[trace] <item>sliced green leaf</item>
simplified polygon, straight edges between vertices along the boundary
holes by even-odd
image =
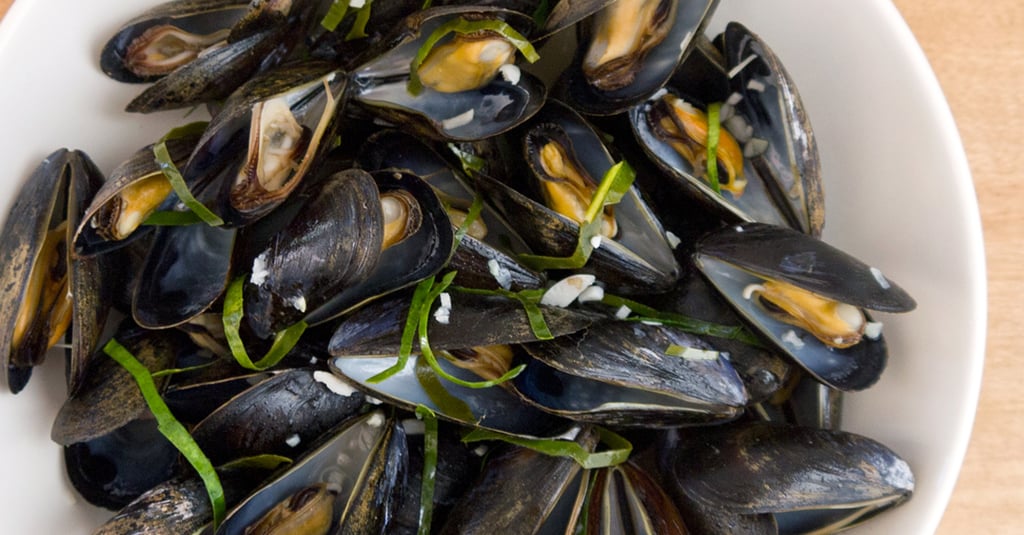
[[[720,113],[721,103],[715,103],[709,104],[707,113],[708,125],[707,162],[707,173],[710,186],[716,193],[721,194],[720,185],[718,175],[717,155],[720,133]]]
[[[468,404],[453,395],[448,391],[430,366],[422,359],[417,359],[414,370],[417,380],[424,391],[441,413],[462,422],[471,423],[477,420]]]
[[[181,453],[202,479],[212,507],[214,528],[219,525],[225,516],[225,496],[219,477],[211,462],[187,430],[174,416],[160,395],[150,371],[136,359],[134,355],[113,338],[103,348],[104,353],[113,359],[132,375],[139,388],[144,399],[157,422],[160,433]]]
[[[173,129],[156,143],[153,147],[153,151],[156,163],[170,183],[173,189],[181,201],[204,222],[212,226],[219,226],[224,224],[223,220],[196,199],[191,193],[180,172],[174,163],[166,146],[166,141],[195,134],[204,130],[208,123],[202,122],[194,122],[178,128]]]
[[[645,322],[655,322],[678,328],[685,332],[734,340],[756,347],[765,347],[758,337],[742,326],[724,325],[688,317],[683,315],[669,312],[663,312],[638,302],[626,298],[605,293],[601,302],[606,305],[617,308],[625,306],[635,314],[625,318],[625,321]]]
[[[578,269],[586,264],[594,248],[592,238],[600,235],[601,224],[600,215],[605,206],[617,204],[628,191],[635,179],[635,172],[626,161],[622,161],[609,168],[595,192],[584,217],[584,221],[580,226],[576,249],[570,257],[557,257],[527,254],[519,255],[519,259],[528,266],[536,270],[561,269]]]
[[[183,368],[173,368],[161,370],[152,373],[152,377],[157,378],[170,375],[201,370],[214,365],[217,361],[211,361],[211,362]]]
[[[483,207],[483,200],[481,196],[475,195],[465,218],[454,234],[452,251],[456,250],[464,237],[468,232],[470,227],[479,217]]]
[[[525,59],[531,63],[535,62],[540,58],[535,49],[529,41],[506,22],[499,20],[479,20],[469,21],[459,16],[441,25],[430,34],[418,50],[410,65],[410,77],[407,89],[410,94],[417,95],[422,92],[423,87],[418,74],[419,67],[439,41],[451,33],[465,34],[483,31],[492,31],[500,34],[522,53]]]
[[[186,226],[202,222],[204,221],[193,211],[157,211],[152,213],[143,221],[142,225],[151,226]]]
[[[448,143],[449,150],[458,157],[462,166],[463,170],[467,175],[472,176],[484,168],[486,164],[485,160],[474,154],[461,150],[458,146],[453,143]]]
[[[243,288],[245,276],[240,276],[233,280],[229,285],[225,294],[223,316],[222,320],[228,344],[233,356],[238,363],[245,368],[258,371],[265,370],[279,363],[296,344],[308,326],[304,321],[300,321],[277,333],[269,350],[262,358],[254,363],[250,358],[240,335],[240,328],[243,316]]]
[[[419,318],[428,295],[435,282],[435,276],[431,276],[417,283],[410,305],[403,330],[397,363],[367,379],[367,383],[374,384],[384,381],[401,371],[406,367],[412,351],[412,344],[419,325]]]
[[[284,465],[292,464],[293,460],[287,457],[271,454],[257,455],[242,457],[225,463],[218,467],[218,471],[224,471],[238,469],[246,469],[253,468],[267,470],[272,470]]]
[[[330,7],[326,15],[322,18],[320,23],[322,27],[329,31],[334,31],[343,19],[347,13],[349,5],[349,0],[335,0]]]
[[[487,440],[498,440],[530,449],[546,455],[572,458],[582,467],[586,469],[600,468],[620,464],[627,460],[632,450],[632,444],[625,438],[609,430],[597,427],[602,442],[606,447],[600,451],[589,452],[575,441],[564,439],[548,439],[530,438],[479,428],[474,429],[462,437],[463,443],[469,443]]]
[[[367,37],[366,26],[370,18],[373,0],[364,0],[363,6],[358,9],[355,20],[351,29],[344,39],[347,41]]]
[[[425,429],[424,434],[424,459],[421,483],[418,535],[429,535],[432,522],[433,505],[438,454],[438,424],[436,416],[433,411],[422,405],[418,405],[415,410],[416,417],[424,422]]]
[[[489,295],[500,296],[517,300],[523,307],[528,319],[533,335],[539,340],[549,340],[554,338],[547,324],[540,306],[540,302],[545,292],[543,289],[527,289],[517,292],[501,289],[485,289],[456,286],[452,289],[460,292],[479,295]]]

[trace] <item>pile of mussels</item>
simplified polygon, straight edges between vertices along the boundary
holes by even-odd
[[[37,167],[8,215],[0,245],[4,257],[0,300],[22,306],[0,308],[2,351],[8,386],[19,392],[49,347],[68,336],[68,399],[52,427],[72,482],[89,502],[120,511],[96,533],[214,533],[213,512],[201,479],[162,434],[135,380],[101,349],[112,336],[148,369],[165,404],[218,469],[229,511],[215,533],[818,533],[842,530],[908,500],[915,484],[907,463],[881,443],[839,430],[841,393],[866,389],[878,379],[887,359],[882,326],[867,311],[903,312],[915,302],[880,271],[821,241],[823,197],[814,136],[792,80],[766,42],[737,22],[713,38],[704,32],[716,0],[560,0],[496,0],[479,5],[381,0],[336,5],[330,0],[175,0],[131,19],[106,45],[99,64],[115,80],[152,83],[127,108],[134,113],[206,105],[211,122],[141,149],[105,177],[82,151],[57,150]],[[579,451],[601,453],[632,444],[628,460],[593,464],[524,447],[541,439],[574,443]],[[273,367],[238,365],[231,330],[251,353],[264,353],[297,324],[302,337]],[[594,205],[595,191],[624,160],[636,178],[615,204]],[[591,253],[582,267],[536,262],[539,257],[570,257],[577,249]],[[439,420],[436,438],[412,412],[423,405]],[[240,299],[245,304],[240,326],[225,328]],[[288,458],[280,464],[252,461],[270,454]],[[341,21],[331,32],[321,22],[330,15]],[[210,213],[196,223],[197,201]],[[403,336],[412,353],[402,367]],[[489,441],[468,441],[482,429]],[[436,452],[436,470],[423,469]]]

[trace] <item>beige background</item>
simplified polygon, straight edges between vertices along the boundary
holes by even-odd
[[[1024,104],[1024,1],[1011,0],[894,0],[925,52],[946,94],[965,146],[981,208],[989,278],[989,334],[983,384],[975,428],[961,475],[938,533],[942,535],[965,533],[1024,533],[1024,399],[1016,395],[1024,370],[1024,356],[1012,348],[1019,343],[1017,325],[1024,314],[1024,304],[1017,289],[1024,281],[1024,194],[1016,186],[1021,185],[1020,169],[1024,169],[1024,154],[1019,127]],[[0,18],[13,1],[0,0]]]

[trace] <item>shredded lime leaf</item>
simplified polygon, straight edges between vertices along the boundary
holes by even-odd
[[[532,63],[538,60],[539,56],[530,42],[506,22],[499,20],[490,20],[468,21],[462,17],[458,17],[441,25],[428,36],[410,64],[410,77],[407,88],[408,92],[413,95],[418,95],[424,90],[418,74],[419,68],[430,52],[441,39],[451,33],[467,34],[482,31],[491,31],[500,34],[522,54],[526,60]]]
[[[152,373],[152,377],[155,378],[182,373],[195,371],[207,368],[215,364],[216,360],[211,362],[183,368],[176,368],[160,370]]]
[[[468,232],[470,227],[479,217],[483,207],[483,200],[481,196],[475,195],[465,218],[454,234],[452,249],[453,253],[457,249],[463,238]]]
[[[718,175],[717,155],[720,133],[720,113],[721,103],[716,102],[708,105],[708,117],[707,168],[707,172],[710,186],[716,193],[721,194],[720,185]]]
[[[241,338],[240,329],[243,313],[243,287],[245,276],[240,276],[230,283],[225,294],[223,316],[223,325],[228,344],[233,356],[238,363],[245,368],[258,371],[265,370],[277,364],[295,345],[308,326],[304,321],[300,321],[277,333],[271,347],[264,357],[255,362],[251,360]]]
[[[622,297],[606,293],[601,302],[606,305],[617,308],[625,305],[635,314],[628,317],[624,321],[645,322],[656,322],[678,328],[685,332],[734,340],[756,347],[765,347],[762,341],[748,330],[741,326],[724,325],[692,318],[679,314],[660,311],[638,302]]]
[[[448,143],[449,150],[458,157],[462,166],[463,170],[467,175],[472,176],[476,173],[481,172],[486,164],[485,160],[474,154],[462,150],[453,143]]]
[[[561,269],[577,269],[585,265],[594,249],[592,241],[593,237],[600,235],[601,225],[600,215],[606,206],[617,204],[630,188],[635,178],[635,172],[626,161],[622,161],[609,168],[594,194],[584,218],[584,222],[580,227],[576,249],[570,257],[556,257],[527,254],[519,255],[519,259],[528,266],[536,270]]]
[[[497,379],[481,381],[467,381],[459,378],[445,371],[439,364],[436,357],[431,349],[428,338],[428,326],[431,306],[435,299],[450,285],[457,272],[451,271],[444,276],[440,282],[435,283],[426,297],[425,304],[420,311],[418,334],[421,358],[425,359],[437,375],[451,382],[467,388],[487,388],[501,384],[514,378],[520,374],[526,365],[518,366],[510,370]]]
[[[435,276],[431,276],[417,283],[410,305],[402,335],[398,359],[394,365],[382,371],[367,379],[368,383],[375,384],[390,378],[405,368],[412,350],[412,345],[419,323],[419,317],[428,294],[435,281]]]
[[[365,0],[363,6],[359,8],[356,14],[356,18],[351,29],[344,39],[347,41],[367,37],[366,26],[369,20],[371,13],[371,6],[374,0]]]
[[[113,338],[104,346],[103,351],[130,373],[137,384],[150,410],[156,419],[160,433],[179,450],[203,481],[212,507],[215,527],[219,525],[225,516],[225,496],[219,477],[210,460],[203,452],[184,426],[177,420],[161,397],[149,370],[134,357],[131,352]]]
[[[186,226],[202,222],[204,221],[193,211],[156,211],[151,214],[143,221],[142,225],[153,226]]]
[[[533,335],[539,340],[549,340],[554,338],[547,324],[539,304],[546,290],[540,289],[527,289],[517,292],[501,289],[483,289],[457,286],[452,288],[460,292],[479,295],[489,295],[500,296],[517,300],[523,307],[528,319]]]
[[[414,370],[417,380],[424,391],[441,413],[462,422],[469,423],[478,421],[470,408],[465,402],[451,394],[444,386],[431,367],[423,359],[417,359]]]
[[[462,437],[463,443],[469,443],[487,440],[498,440],[530,449],[546,455],[572,458],[582,467],[586,469],[600,468],[620,464],[627,460],[632,450],[632,444],[625,438],[609,430],[597,427],[602,442],[607,447],[601,451],[589,452],[575,441],[564,439],[547,439],[531,438],[479,428],[474,429]]]
[[[543,28],[547,19],[550,14],[550,5],[549,0],[541,0],[538,4],[532,15],[532,18],[537,28]]]
[[[173,189],[181,201],[204,222],[212,226],[219,226],[224,224],[223,220],[196,199],[189,190],[180,172],[174,163],[166,146],[166,141],[195,134],[204,130],[208,123],[204,122],[194,122],[178,128],[173,129],[164,136],[153,146],[153,150],[156,163],[171,184]]]
[[[293,460],[287,457],[271,454],[262,454],[239,458],[225,463],[217,468],[219,471],[223,471],[253,468],[267,470],[272,470],[284,465],[292,464]]]
[[[418,405],[415,410],[416,417],[424,422],[425,429],[424,436],[424,459],[421,486],[418,535],[429,535],[432,520],[436,470],[438,455],[438,424],[436,416],[430,409],[422,405]]]
[[[320,23],[322,27],[329,31],[334,31],[343,19],[347,12],[349,5],[349,0],[335,0],[330,7],[326,15],[322,18]]]

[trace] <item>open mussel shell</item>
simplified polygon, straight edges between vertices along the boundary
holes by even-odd
[[[149,215],[161,207],[172,193],[172,188],[155,158],[152,144],[139,150],[115,169],[92,198],[74,234],[74,251],[77,256],[82,257],[104,253],[120,247],[152,230],[152,226],[139,227]],[[184,165],[197,143],[198,135],[166,140],[166,147],[174,165],[180,167]]]
[[[545,410],[576,420],[613,425],[634,425],[657,426],[718,422],[737,418],[749,400],[742,380],[725,357],[702,339],[670,327],[608,320],[577,333],[545,341],[524,344],[522,348],[534,358],[514,381],[516,389],[525,397]]]
[[[245,535],[273,509],[284,503],[274,514],[284,522],[289,522],[298,508],[293,506],[309,500],[291,500],[299,493],[315,496],[320,515],[325,516],[331,532],[348,533],[380,532],[395,507],[394,496],[404,474],[407,457],[407,447],[402,427],[379,411],[374,411],[347,422],[331,433],[321,445],[296,461],[291,467],[256,491],[230,512],[217,531],[218,535]],[[284,524],[281,532],[291,533]]]
[[[548,207],[541,200],[539,189],[546,183],[559,183],[560,179],[551,180],[539,155],[546,145],[559,145],[577,171],[591,178],[593,189],[615,163],[594,129],[571,109],[556,101],[550,101],[541,113],[524,130],[521,140],[522,153],[526,160],[526,168],[520,175],[520,182],[509,185],[482,175],[476,182],[481,191],[502,215],[513,224],[532,249],[541,255],[570,256],[575,249],[579,234],[579,223]],[[593,274],[611,290],[631,294],[658,293],[670,290],[679,275],[679,269],[660,222],[634,188],[630,188],[614,208],[614,218],[618,229],[613,238],[604,238],[580,272]]]
[[[301,319],[310,324],[322,323],[371,300],[413,284],[437,272],[451,255],[453,232],[449,219],[433,190],[416,176],[402,171],[382,171],[371,174],[361,170],[351,169],[332,174],[317,184],[317,192],[296,216],[253,261],[252,275],[246,287],[246,306],[249,323],[258,335],[267,336]]]
[[[582,113],[597,115],[612,115],[626,110],[658,91],[669,79],[682,59],[692,49],[694,37],[701,35],[717,4],[717,0],[693,1],[666,0],[617,0],[578,25],[576,58],[562,83],[566,84],[563,97]]]
[[[529,248],[513,228],[485,201],[477,219],[466,229],[448,265],[459,273],[453,281],[458,285],[480,288],[502,288],[515,291],[542,287],[544,280],[543,275],[526,267],[515,259],[515,255],[530,252]],[[462,175],[453,169],[443,157],[415,136],[396,130],[384,130],[372,136],[362,148],[357,159],[358,166],[371,171],[392,168],[408,169],[434,188],[445,207],[456,230],[463,224],[476,195]]]
[[[317,379],[318,374],[329,374],[323,371],[316,372],[306,369],[292,369],[277,374],[255,385],[232,398],[196,425],[191,433],[205,454],[216,466],[239,458],[268,454],[280,455],[291,458],[304,451],[322,434],[358,414],[366,398],[358,391],[347,395],[339,395]]]
[[[833,301],[861,309],[889,312],[906,312],[917,306],[907,292],[885,277],[880,271],[817,239],[788,228],[755,223],[724,227],[700,240],[693,258],[696,266],[751,326],[782,353],[788,355],[818,380],[840,390],[862,390],[876,382],[885,366],[888,352],[881,331],[872,335],[865,330],[871,322],[869,316],[864,319],[864,334],[856,344],[845,348],[831,347],[803,329],[784,322],[767,313],[757,299],[746,299],[744,294],[748,287],[770,281],[780,281]]]
[[[332,65],[322,62],[303,62],[284,66],[254,78],[234,92],[211,121],[182,172],[184,178],[199,199],[230,225],[245,225],[265,215],[284,202],[310,172],[315,160],[327,150],[337,125],[336,118],[342,106],[346,80]]]
[[[847,432],[762,423],[745,423],[709,428],[698,433],[683,433],[683,440],[662,452],[661,466],[677,492],[704,507],[721,509],[736,514],[775,514],[781,533],[804,533],[840,530],[907,500],[914,490],[914,477],[908,464],[889,448],[868,438]]]
[[[440,533],[444,535],[480,535],[492,533],[532,535],[551,525],[549,533],[572,532],[565,527],[574,507],[579,507],[578,497],[583,472],[581,466],[571,458],[551,456],[521,447],[506,447],[490,455],[479,477],[453,509]],[[578,428],[573,440],[587,451],[593,451],[598,445],[598,433],[592,428]]]
[[[194,59],[205,49],[213,46],[227,38],[230,28],[249,12],[249,2],[242,0],[176,0],[161,4],[146,11],[128,22],[117,31],[104,46],[100,56],[100,67],[106,75],[118,81],[133,83],[150,82],[163,76],[172,70]]]
[[[767,184],[771,184],[776,188],[777,204],[786,216],[788,226],[811,235],[820,236],[825,222],[823,193],[819,155],[811,124],[796,87],[780,60],[761,38],[737,22],[730,22],[720,40],[730,74],[730,85],[733,92],[727,101],[732,108],[723,119],[724,124],[744,146],[744,152],[754,172]]]
[[[72,390],[76,389],[83,369],[101,333],[109,307],[107,293],[119,273],[103,259],[77,259],[71,252],[72,229],[77,226],[87,203],[103,181],[103,175],[83,152],[61,149],[52,153],[37,166],[16,197],[0,234],[0,296],[11,305],[0,308],[0,356],[8,385],[15,394],[23,388],[31,376],[32,367],[42,362],[48,348],[60,340],[71,325],[71,349],[67,371],[68,386]]]
[[[398,361],[398,356],[371,356],[349,355],[331,359],[330,366],[332,371],[346,382],[372,396],[411,411],[421,404],[429,408],[440,418],[467,426],[478,427],[518,435],[537,437],[551,437],[558,436],[571,426],[571,422],[535,408],[525,403],[515,394],[501,387],[473,389],[450,382],[443,385],[452,397],[464,403],[470,414],[460,414],[450,410],[452,405],[440,406],[420,381],[419,375],[433,373],[423,358],[417,355],[411,355],[404,369],[379,383],[369,383],[369,379],[395,365]],[[461,368],[443,358],[438,358],[439,366],[448,373],[466,381],[481,381],[480,377],[471,371]]]
[[[408,88],[410,64],[428,37],[445,23],[460,18],[468,20],[500,20],[528,36],[533,20],[518,12],[497,8],[490,8],[449,6],[430,8],[407,17],[404,23],[386,43],[389,49],[353,70],[353,99],[372,113],[388,122],[416,129],[419,134],[445,140],[474,140],[492,137],[515,127],[537,112],[543,104],[547,91],[541,80],[526,72],[520,72],[519,80],[509,81],[500,75],[478,88],[446,93],[427,87],[414,96]]]

